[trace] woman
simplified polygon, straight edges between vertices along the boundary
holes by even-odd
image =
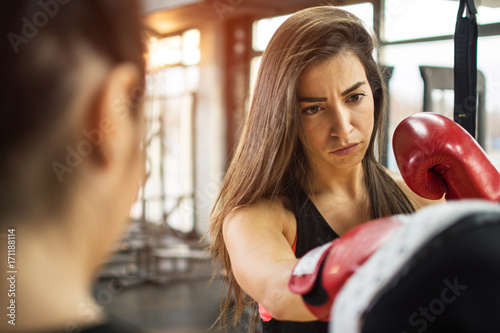
[[[16,0],[0,2],[0,32],[3,37],[0,48],[0,64],[2,76],[0,91],[0,169],[0,209],[2,276],[0,283],[2,311],[0,332],[133,332],[130,328],[109,320],[92,296],[91,288],[97,274],[126,228],[130,206],[134,202],[143,172],[143,158],[140,146],[143,133],[143,113],[140,100],[145,75],[144,50],[139,2],[135,0],[118,1],[112,0],[60,1]]]
[[[357,17],[339,8],[324,6],[301,11],[292,16],[277,30],[263,56],[251,107],[245,122],[241,138],[224,180],[221,191],[211,216],[212,222],[209,232],[212,237],[211,249],[216,261],[222,261],[227,272],[228,295],[221,316],[223,322],[233,297],[236,303],[234,311],[236,319],[248,303],[245,294],[258,302],[264,332],[326,332],[328,323],[321,323],[305,308],[300,297],[289,292],[287,286],[291,271],[298,259],[311,249],[340,236],[354,226],[374,218],[401,213],[410,213],[428,202],[411,193],[402,180],[377,163],[376,152],[382,152],[381,140],[386,92],[377,63],[373,60],[374,40]]]

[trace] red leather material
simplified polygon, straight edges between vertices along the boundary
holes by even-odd
[[[322,275],[323,282],[323,286],[329,295],[331,300],[330,307],[333,303],[337,294],[346,282],[370,257],[374,253],[399,229],[401,223],[396,217],[388,217],[364,223],[352,229],[342,236],[336,244],[334,249],[326,260]]]
[[[311,291],[317,279],[320,268],[323,264],[325,259],[334,245],[335,241],[332,241],[322,246],[315,248],[304,255],[295,266],[289,281],[289,288],[291,292],[302,295]]]
[[[364,223],[352,229],[341,237],[321,247],[316,248],[307,253],[298,263],[293,270],[289,283],[289,289],[294,293],[302,295],[306,306],[319,320],[328,321],[332,305],[338,292],[349,278],[400,226],[401,222],[396,217],[389,217]],[[315,304],[309,303],[306,293],[314,292],[320,295],[324,293],[325,297],[321,302],[317,302],[318,298],[315,298]],[[321,271],[321,279],[317,276]]]
[[[432,199],[440,199],[445,194],[446,200],[470,198],[479,198],[497,202],[500,201],[500,174],[488,158],[486,154],[472,136],[459,125],[447,117],[434,113],[426,112],[413,115],[403,120],[396,129],[393,138],[393,146],[397,164],[403,178],[412,191],[425,198]]]

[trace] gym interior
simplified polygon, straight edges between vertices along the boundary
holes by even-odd
[[[384,67],[389,88],[390,99],[386,133],[387,151],[382,162],[391,170],[398,171],[389,143],[395,128],[402,119],[417,112],[432,111],[453,118],[454,31],[459,2],[447,0],[375,0],[371,1],[259,0],[145,0],[144,18],[148,28],[149,42],[146,106],[148,120],[147,179],[130,214],[130,230],[120,244],[117,252],[105,266],[95,287],[95,296],[110,312],[150,332],[206,332],[217,319],[222,288],[221,267],[212,267],[207,251],[208,239],[203,237],[208,229],[210,213],[236,142],[245,113],[248,109],[259,61],[273,33],[289,15],[304,8],[328,4],[342,7],[360,17],[379,39],[381,46],[376,55],[379,64]],[[479,37],[477,57],[478,79],[478,108],[476,137],[496,167],[500,167],[500,59],[497,54],[500,43],[500,0],[476,0]]]
[[[147,123],[147,138],[143,147],[146,152],[146,178],[129,213],[130,223],[126,233],[99,274],[93,290],[96,300],[112,315],[150,333],[196,333],[209,331],[220,314],[219,306],[223,300],[223,278],[226,273],[222,267],[214,266],[206,249],[211,239],[206,234],[210,224],[210,215],[240,134],[245,114],[249,110],[255,79],[263,52],[276,29],[293,13],[306,8],[323,5],[335,5],[353,13],[360,18],[381,43],[375,57],[383,72],[389,95],[386,120],[385,149],[380,162],[392,171],[399,172],[392,148],[392,135],[397,125],[409,115],[430,111],[454,119],[454,102],[453,77],[455,62],[454,37],[459,1],[455,0],[150,0],[144,0],[143,17],[147,27],[147,73],[144,100]],[[476,0],[478,33],[477,48],[477,102],[472,133],[495,167],[500,168],[500,0]],[[239,327],[229,328],[227,332],[247,332],[244,319]]]
[[[96,297],[109,311],[151,332],[205,332],[217,319],[222,287],[219,268],[211,266],[209,256],[204,250],[208,240],[203,237],[208,228],[209,216],[228,162],[233,151],[245,112],[248,108],[260,59],[272,34],[292,12],[326,3],[345,8],[361,18],[381,42],[376,58],[387,74],[390,98],[387,132],[387,151],[383,163],[391,169],[398,170],[391,152],[391,134],[399,122],[407,116],[424,111],[433,111],[453,118],[453,100],[454,32],[459,1],[441,0],[318,1],[306,0],[206,0],[146,0],[144,14],[150,37],[146,103],[149,124],[148,159],[148,178],[130,215],[130,231],[120,244],[118,251],[106,265],[95,287]],[[477,138],[496,167],[500,167],[500,63],[497,51],[500,44],[500,0],[477,0],[478,14],[478,115]]]

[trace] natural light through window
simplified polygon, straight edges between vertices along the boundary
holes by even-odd
[[[386,0],[385,6],[384,19],[384,41],[393,41],[408,40],[436,36],[454,35],[455,26],[459,5],[458,1],[442,0]],[[478,24],[487,24],[500,22],[500,7],[494,8],[484,5],[477,6],[478,16]],[[483,2],[487,4],[497,0]],[[481,4],[481,1],[476,1],[477,4]]]

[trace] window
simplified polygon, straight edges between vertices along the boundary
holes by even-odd
[[[253,49],[256,53],[260,54],[264,51],[273,35],[279,27],[290,15],[285,15],[269,18],[265,18],[254,22],[252,41]],[[374,11],[372,3],[363,3],[359,4],[339,7],[351,12],[361,19],[365,23],[367,27],[373,31],[373,13]],[[261,54],[252,59],[250,66],[250,91],[253,92],[254,85],[261,59]]]
[[[420,38],[440,36],[450,36],[454,34],[455,24],[459,7],[458,1],[440,0],[386,0],[385,4],[384,19],[384,33],[383,40],[389,42],[408,40]],[[487,24],[500,22],[500,7],[490,7],[495,1],[476,1],[478,13],[478,24]],[[482,3],[486,5],[478,5]]]
[[[395,67],[389,86],[390,94],[390,122],[388,131],[391,143],[393,131],[398,123],[407,116],[423,111],[423,81],[419,71],[419,66],[454,67],[454,46],[453,37],[458,9],[458,1],[436,0],[424,0],[420,1],[404,0],[387,0],[385,10],[385,27],[384,31],[383,64]],[[485,149],[496,168],[500,169],[500,128],[494,125],[500,123],[500,59],[497,55],[500,50],[500,31],[497,26],[497,35],[478,38],[478,70],[484,74],[486,90]],[[450,90],[436,90],[432,92],[433,110],[453,119],[454,92]],[[500,22],[500,8],[495,8],[484,6],[478,6],[478,25]],[[392,153],[389,153],[389,169],[398,170]],[[433,37],[448,36],[437,41],[431,41]],[[488,1],[481,1],[486,5],[494,2]]]
[[[392,134],[397,124],[405,117],[423,110],[423,80],[418,66],[433,66],[454,68],[454,47],[453,38],[459,5],[459,1],[441,0],[385,0],[384,21],[381,38],[383,46],[380,55],[381,64],[394,67],[393,74],[389,84],[390,98],[390,121],[388,130],[389,144],[389,168],[397,170],[391,148]],[[478,68],[485,76],[486,94],[485,149],[495,166],[500,170],[500,127],[494,124],[500,124],[500,58],[498,54],[500,50],[500,3],[496,0],[476,0],[480,29],[487,28],[488,34],[478,39]],[[250,92],[252,93],[262,54],[275,31],[290,15],[256,20],[253,29],[253,48],[256,55],[251,61],[250,72]],[[433,110],[452,118],[453,112],[454,94],[453,90],[440,90],[432,92]],[[374,19],[374,9],[372,3],[362,3],[355,5],[341,7],[352,12],[363,20],[369,29],[373,29]]]
[[[131,212],[132,218],[141,219],[153,224],[164,224],[182,232],[190,232],[194,225],[194,109],[199,78],[200,44],[200,32],[193,29],[178,35],[151,39],[148,60],[148,70],[145,108],[147,120],[147,135],[144,147],[147,155],[146,168],[147,179]]]

